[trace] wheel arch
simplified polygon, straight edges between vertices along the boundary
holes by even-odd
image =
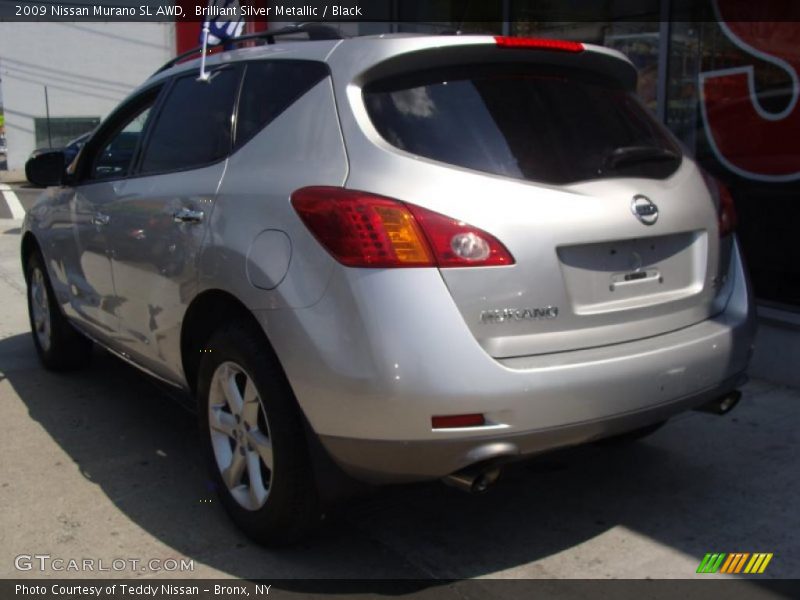
[[[233,319],[249,322],[273,355],[279,366],[280,362],[266,334],[257,319],[242,301],[231,293],[218,289],[211,289],[203,292],[193,299],[185,314],[181,327],[180,341],[181,359],[187,385],[193,394],[196,392],[198,372],[202,350],[214,332],[225,323]]]
[[[263,340],[291,391],[292,386],[281,363],[267,335],[256,318],[243,302],[231,293],[217,289],[203,291],[194,299],[187,310],[181,329],[181,347],[182,363],[186,380],[192,395],[196,395],[198,374],[201,352],[215,330],[229,319],[241,319],[251,323],[253,328]],[[310,453],[318,490],[325,503],[334,503],[361,493],[366,489],[364,484],[357,482],[343,472],[324,448],[292,390],[292,399],[299,411],[304,424],[304,429]]]

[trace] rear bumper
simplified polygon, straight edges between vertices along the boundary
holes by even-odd
[[[743,373],[691,397],[665,401],[642,410],[559,427],[478,438],[404,442],[356,439],[321,436],[321,441],[342,468],[355,478],[372,483],[396,483],[437,479],[477,463],[496,462],[500,464],[556,449],[594,441],[666,420],[675,415],[721,397],[733,390],[746,379]]]
[[[731,262],[731,292],[725,309],[713,318],[683,329],[650,338],[579,351],[498,360],[488,356],[471,335],[435,270],[362,271],[340,268],[319,304],[299,311],[269,311],[258,315],[276,350],[307,419],[334,460],[351,475],[368,482],[399,482],[438,478],[490,458],[523,456],[604,437],[654,423],[723,395],[735,387],[751,356],[755,324],[748,284],[738,252]],[[431,416],[483,413],[489,426],[433,431]],[[421,296],[425,298],[425,312],[409,308],[419,306]]]

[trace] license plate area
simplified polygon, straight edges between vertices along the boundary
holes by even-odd
[[[577,314],[589,314],[639,308],[678,300],[702,292],[706,274],[707,254],[707,239],[705,231],[694,231],[661,236],[558,247],[557,252],[561,269],[573,310]]]

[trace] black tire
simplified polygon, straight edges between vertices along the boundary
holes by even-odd
[[[636,442],[654,433],[667,423],[666,420],[660,422],[600,440],[597,443],[601,445],[616,446],[631,444]]]
[[[74,328],[63,314],[57,302],[42,256],[38,251],[33,251],[27,259],[25,274],[27,285],[27,298],[30,326],[35,347],[40,360],[46,369],[54,371],[64,371],[77,369],[85,366],[90,362],[93,343]],[[45,318],[49,324],[47,340],[43,339],[41,324],[37,325],[34,309],[34,302],[44,302],[48,308]],[[35,297],[40,291],[46,298]]]
[[[293,543],[306,536],[321,520],[320,505],[301,413],[288,383],[268,343],[253,328],[258,326],[245,321],[234,321],[215,332],[205,348],[199,349],[203,354],[199,367],[197,392],[199,425],[204,449],[212,477],[223,505],[233,520],[248,537],[263,545],[278,546]],[[234,413],[227,404],[220,404],[219,391],[213,391],[212,386],[219,386],[226,376],[216,375],[232,364],[242,369],[244,376],[255,384],[261,411],[258,418],[266,417],[265,423],[259,420],[258,433],[266,430],[271,444],[273,465],[270,471],[263,460],[258,462],[263,482],[269,475],[268,493],[263,506],[247,508],[240,503],[224,480],[212,440],[211,404],[219,411]],[[239,449],[249,459],[255,445],[242,450],[239,440],[247,435],[243,410],[241,421],[236,417],[237,439],[215,428],[216,444],[229,444],[231,456],[236,456]],[[240,498],[246,494],[243,487],[251,488],[249,464],[240,478],[242,484],[232,487]],[[244,397],[244,384],[240,379],[236,384]]]

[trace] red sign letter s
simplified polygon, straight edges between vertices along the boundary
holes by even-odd
[[[787,107],[779,113],[766,111],[758,99],[755,86],[754,67],[750,65],[700,73],[701,108],[706,134],[717,159],[733,172],[743,177],[763,181],[782,182],[800,179],[800,118],[798,70],[800,66],[800,23],[734,20],[747,18],[747,11],[752,10],[753,0],[714,0],[720,26],[727,37],[744,52],[759,59],[773,64],[787,73],[789,84],[777,92],[791,98]],[[772,0],[760,0],[769,4],[774,14],[779,14],[777,3]]]

